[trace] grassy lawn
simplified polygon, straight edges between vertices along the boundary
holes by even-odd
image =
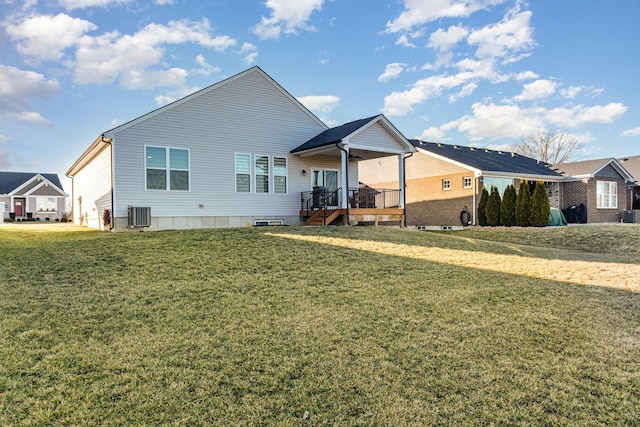
[[[88,231],[61,223],[49,231],[39,226],[0,225],[0,425],[533,425],[639,425],[640,413],[640,227],[569,227],[535,230],[481,229],[450,233],[431,233],[395,229],[352,227],[296,228],[292,227],[113,234]]]

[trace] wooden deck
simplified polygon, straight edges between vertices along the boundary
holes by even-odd
[[[380,222],[400,222],[401,225],[404,220],[404,209],[398,208],[349,208],[349,223],[352,225],[357,225],[362,222],[371,223],[378,226]],[[307,220],[307,225],[325,225],[324,210],[300,210],[300,217]],[[340,208],[338,209],[327,209],[326,226],[334,222],[335,224],[341,217],[346,225],[346,221],[347,209]]]

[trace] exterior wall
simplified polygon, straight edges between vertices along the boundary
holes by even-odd
[[[383,151],[396,151],[402,148],[390,133],[390,132],[385,129],[384,126],[377,122],[360,132],[349,140],[349,144],[359,148],[370,149],[377,149]]]
[[[566,208],[583,204],[587,207],[587,223],[616,223],[622,218],[623,212],[627,207],[626,181],[617,173],[612,177],[605,167],[603,175],[599,174],[594,178],[577,181],[563,183],[562,188],[562,207]],[[613,181],[618,183],[618,208],[597,208],[597,181]]]
[[[111,146],[107,146],[93,160],[77,173],[73,180],[72,212],[73,222],[77,224],[88,226],[91,228],[103,228],[102,219],[104,209],[111,209]]]
[[[113,137],[115,179],[114,216],[127,220],[127,206],[150,206],[157,229],[183,227],[184,221],[196,226],[200,224],[231,226],[253,225],[253,219],[286,218],[293,223],[299,216],[301,192],[311,190],[312,168],[340,170],[340,157],[304,157],[292,155],[288,152],[324,130],[324,126],[316,120],[259,72],[251,72],[178,105],[116,132]],[[235,193],[235,153],[284,157],[287,161],[287,194]],[[145,145],[189,149],[190,161],[190,191],[149,191],[145,189]],[[350,166],[350,182],[357,186],[357,163]]]
[[[406,159],[406,219],[407,225],[423,226],[461,226],[460,214],[465,205],[473,217],[473,189],[477,187],[477,180],[473,179],[474,172],[444,161],[418,152]],[[364,161],[360,162],[360,179],[364,184],[380,188],[398,188],[398,160],[396,156]],[[472,177],[472,188],[463,189],[463,177]],[[442,179],[450,179],[451,185],[451,190],[442,190]]]
[[[465,206],[473,216],[473,188],[463,188],[463,177],[473,177],[472,173],[467,171],[452,174],[416,179],[407,180],[407,225],[442,226],[461,226],[460,217],[461,212]],[[443,190],[442,183],[443,179],[450,180],[451,186],[449,190]]]

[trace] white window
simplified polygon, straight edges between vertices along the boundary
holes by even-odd
[[[163,147],[145,146],[146,186],[146,190],[186,191],[189,191],[189,150]]]
[[[466,189],[472,188],[472,177],[463,177],[463,188]]]
[[[449,179],[443,179],[442,182],[442,190],[445,191],[451,190],[451,180]]]
[[[256,193],[269,193],[269,156],[256,155],[254,164],[255,178],[255,188]]]
[[[287,194],[287,159],[283,157],[273,157],[273,175],[274,187],[273,191],[277,194]]]
[[[607,181],[597,181],[597,208],[618,208],[617,182]]]
[[[53,197],[38,196],[36,199],[37,210],[40,212],[53,212],[57,211],[57,198]]]
[[[235,157],[236,188],[236,192],[251,192],[251,155],[247,154],[236,154]]]

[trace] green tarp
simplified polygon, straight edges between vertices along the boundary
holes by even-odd
[[[561,210],[557,208],[551,208],[550,210],[549,221],[549,226],[566,226],[567,222]]]

